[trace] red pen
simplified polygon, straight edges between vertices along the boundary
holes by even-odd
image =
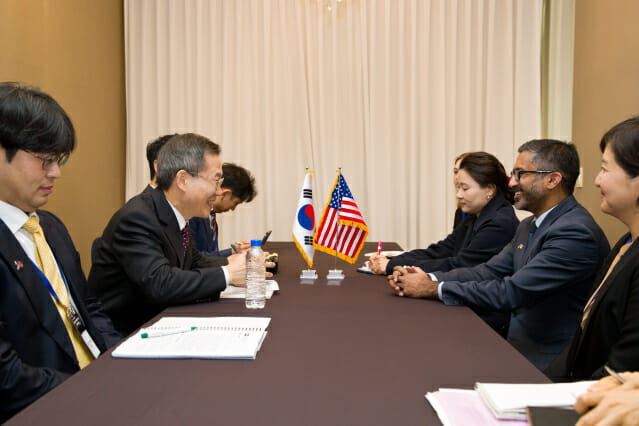
[[[378,243],[378,247],[377,254],[379,256],[381,255],[382,247],[382,243],[381,239]]]

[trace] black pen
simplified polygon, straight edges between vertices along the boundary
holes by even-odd
[[[618,380],[620,384],[624,384],[625,382],[625,380],[616,372],[610,367],[607,365],[604,366],[604,367],[607,372],[610,376],[612,376],[617,380]]]

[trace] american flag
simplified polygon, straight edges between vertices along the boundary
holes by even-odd
[[[315,249],[334,255],[351,263],[355,262],[368,234],[368,228],[341,172],[335,182],[330,199],[325,208],[315,235],[314,244]]]

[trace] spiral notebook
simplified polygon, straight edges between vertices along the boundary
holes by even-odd
[[[163,317],[150,327],[141,329],[127,339],[112,352],[113,358],[192,358],[215,359],[255,359],[258,352],[267,333],[267,328],[270,322],[270,318],[257,317]]]

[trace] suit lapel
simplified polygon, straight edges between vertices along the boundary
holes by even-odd
[[[473,215],[469,220],[467,224],[465,225],[469,227],[469,228],[465,235],[464,239],[460,248],[466,248],[470,243],[476,232],[476,230],[479,226],[479,219],[477,218]]]
[[[517,240],[514,242],[515,246],[513,262],[514,270],[520,269],[521,265],[525,264],[530,257],[532,253],[532,249],[529,247],[527,247],[527,241],[531,226],[534,222],[534,216],[526,219],[520,224],[521,232],[516,235]],[[532,247],[532,239],[530,244]]]
[[[520,243],[524,245],[523,249],[525,256],[523,259],[524,262],[528,262],[532,256],[536,254],[539,251],[532,248],[537,245],[537,241],[544,236],[544,234],[549,227],[559,218],[565,213],[575,207],[577,203],[574,196],[570,195],[554,207],[552,211],[550,211],[534,234],[530,242],[530,247],[526,248],[527,239],[534,220],[534,217],[531,221],[526,233],[523,237],[524,238]]]
[[[158,216],[159,221],[163,226],[163,231],[167,240],[169,241],[175,255],[177,265],[181,268],[183,268],[184,262],[183,250],[181,233],[174,212],[164,194],[159,190],[150,191]]]
[[[64,353],[72,359],[76,359],[69,336],[50,295],[35,266],[24,251],[15,237],[2,221],[0,221],[0,256],[7,265],[7,268],[11,270],[30,301],[33,309],[43,327],[50,335]]]
[[[629,262],[632,262],[634,253],[639,250],[638,246],[633,243],[627,251],[622,256],[618,261],[613,270],[607,278],[593,302],[589,315],[584,326],[584,333],[582,333],[582,338],[596,312],[598,306],[604,298],[606,293],[613,283],[617,281],[618,275],[628,266]],[[619,252],[618,248],[622,246],[627,236],[625,236],[618,244],[614,252],[615,257]],[[605,277],[607,270],[612,263],[612,262],[607,262],[606,271],[603,271],[603,274],[601,278]],[[593,285],[594,291],[601,282],[599,281]],[[614,256],[610,256],[610,259],[614,259]]]

